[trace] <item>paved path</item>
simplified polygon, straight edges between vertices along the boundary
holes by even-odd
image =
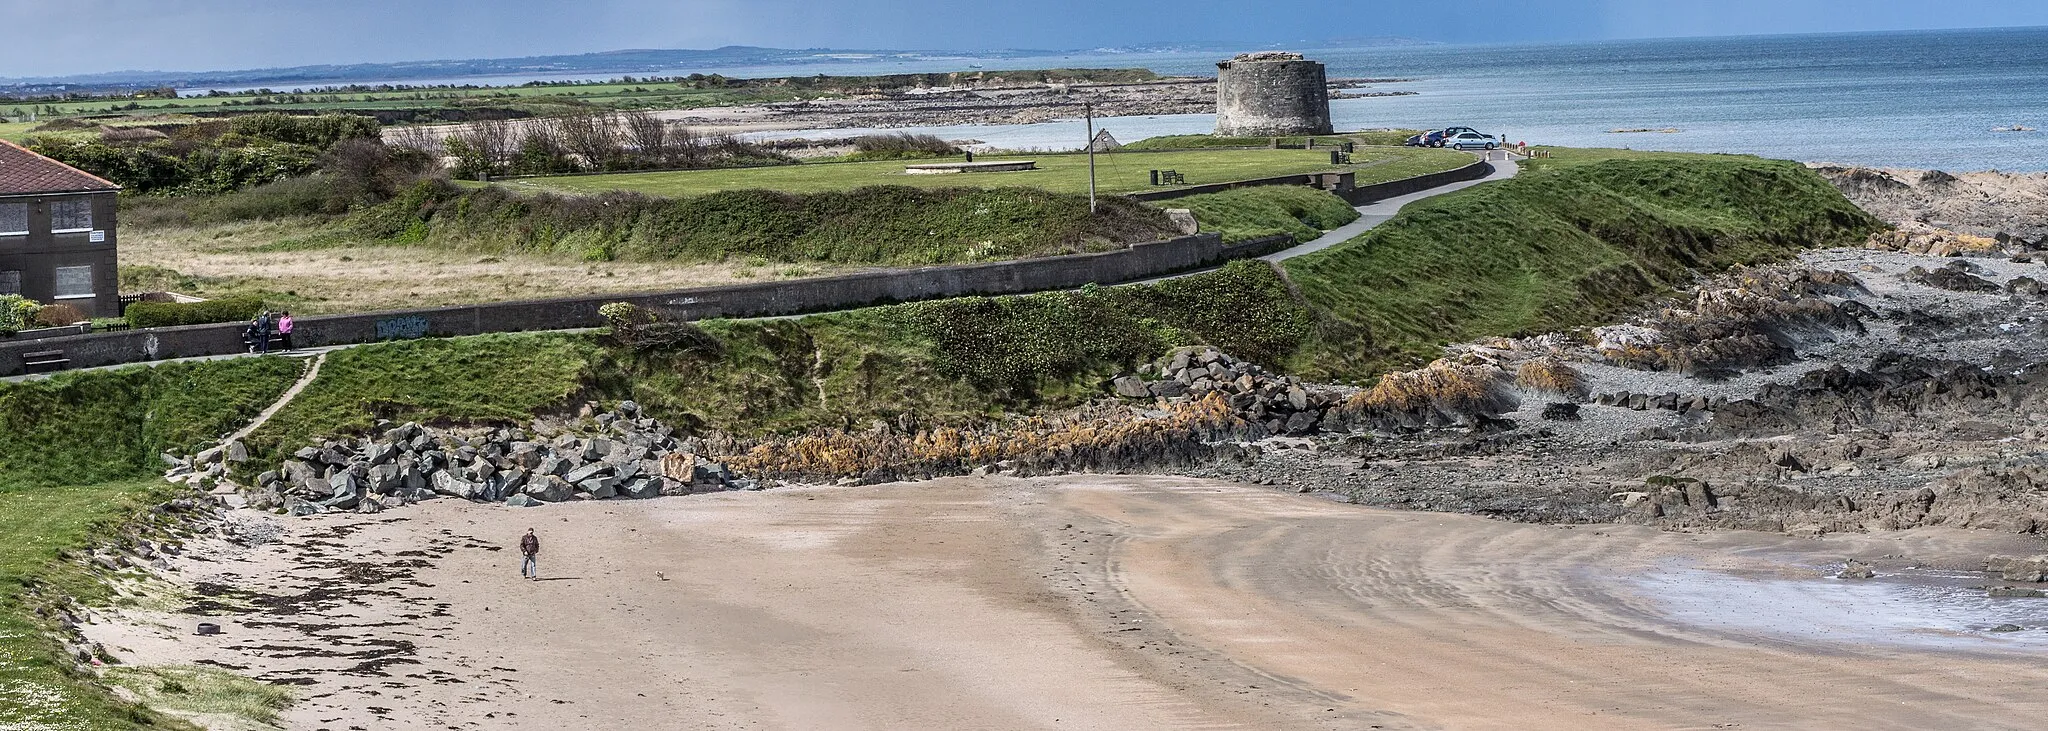
[[[1512,178],[1519,173],[1519,166],[1513,155],[1496,150],[1487,156],[1495,168],[1495,172],[1485,178],[1455,183],[1381,201],[1356,208],[1361,215],[1358,220],[1327,232],[1316,239],[1260,258],[1265,261],[1276,262],[1323,250],[1350,240],[1392,218],[1407,204],[1465,189],[1479,184]]]

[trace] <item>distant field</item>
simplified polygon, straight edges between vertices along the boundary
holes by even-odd
[[[1017,84],[1057,81],[1125,82],[1155,79],[1157,75],[1143,69],[1052,69],[875,76],[830,76],[688,81],[639,80],[592,83],[506,86],[390,88],[335,86],[334,90],[297,93],[241,93],[179,98],[137,97],[108,97],[70,101],[0,101],[0,118],[24,118],[32,111],[45,119],[81,115],[290,112],[307,113],[346,111],[367,114],[404,112],[406,121],[422,121],[423,113],[445,110],[440,119],[461,119],[478,108],[508,109],[540,116],[567,114],[594,109],[675,109],[834,97],[877,90],[954,84],[982,79]]]
[[[903,161],[815,164],[739,169],[637,173],[520,179],[502,184],[519,188],[585,193],[619,190],[674,197],[744,189],[764,189],[791,192],[816,192],[882,185],[925,187],[1034,187],[1062,193],[1086,193],[1088,185],[1088,160],[1084,154],[1047,154],[1003,157],[976,157],[977,161],[1030,159],[1037,161],[1039,170],[1013,172],[934,175],[906,175]],[[1289,150],[1197,150],[1150,153],[1111,153],[1097,156],[1099,190],[1108,194],[1149,190],[1149,170],[1176,169],[1193,185],[1335,170],[1354,170],[1359,184],[1382,182],[1452,169],[1471,163],[1472,155],[1441,149],[1359,148],[1351,165],[1331,165],[1327,151]]]

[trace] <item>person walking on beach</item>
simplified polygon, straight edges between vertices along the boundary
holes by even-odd
[[[293,350],[292,336],[294,321],[289,311],[284,311],[279,314],[277,321],[276,329],[280,337],[281,346],[285,351]]]
[[[540,550],[540,545],[534,529],[530,528],[520,540],[520,548],[522,555],[521,573],[523,578],[538,580],[537,557]]]

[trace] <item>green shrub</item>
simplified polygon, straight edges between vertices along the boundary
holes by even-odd
[[[131,326],[138,328],[166,327],[252,320],[264,309],[263,299],[253,296],[236,296],[194,303],[137,302],[130,305],[124,314]]]
[[[350,114],[326,114],[314,116],[292,115],[274,112],[235,116],[229,120],[229,133],[255,140],[301,145],[325,150],[344,140],[378,138],[381,126],[375,118]]]
[[[35,302],[17,294],[0,295],[0,336],[10,336],[28,327],[41,306]]]

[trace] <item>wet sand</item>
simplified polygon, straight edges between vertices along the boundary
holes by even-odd
[[[1822,575],[1845,555],[1956,573],[1990,554],[2040,552],[2039,542],[1984,532],[1934,530],[1814,539],[1734,532],[1695,535],[1629,527],[1516,525],[1465,516],[1374,510],[1264,488],[1178,478],[1078,476],[1043,480],[965,479],[857,488],[792,489],[634,502],[592,502],[519,510],[441,500],[377,516],[335,515],[288,521],[285,540],[183,563],[181,576],[256,591],[257,613],[225,614],[226,635],[190,637],[195,616],[134,613],[88,632],[134,663],[214,662],[272,681],[301,683],[304,700],[287,714],[290,728],[1285,728],[2028,728],[2048,707],[2048,670],[2033,660],[2048,634],[2022,603],[1943,613],[1944,593],[1919,594],[1888,576],[1853,587]],[[518,579],[515,540],[529,526],[544,538],[543,582]],[[2028,629],[2001,635],[1972,624],[2008,614]],[[1867,623],[1842,592],[1877,603]]]

